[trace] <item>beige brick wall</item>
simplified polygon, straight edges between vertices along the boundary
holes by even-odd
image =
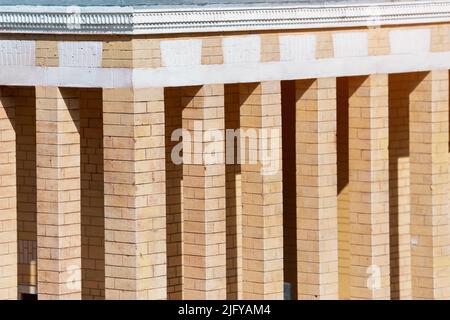
[[[336,122],[336,78],[320,78],[320,79],[296,81],[296,118],[297,210],[297,227],[298,299],[338,299],[338,230],[337,211]]]
[[[234,140],[233,158],[231,153],[226,154],[227,159],[226,172],[226,243],[227,275],[227,299],[242,299],[243,295],[242,270],[242,201],[241,194],[242,190],[241,183],[241,168],[238,159],[239,155],[238,138]],[[239,89],[239,85],[234,84],[230,85],[225,85],[225,128],[236,130],[240,128],[240,114],[239,110],[240,106]],[[226,141],[231,144],[231,139]]]
[[[212,36],[203,38],[202,49],[202,64],[206,65],[211,64],[223,64],[222,38],[219,36]]]
[[[413,241],[411,254],[412,280],[412,294],[414,299],[448,299],[450,295],[450,240],[448,220],[449,189],[448,169],[449,171],[448,156],[449,132],[448,122],[449,112],[448,90],[449,86],[449,76],[448,69],[416,74],[416,85],[410,95],[410,147],[411,236]]]
[[[297,213],[296,175],[292,173],[296,171],[296,100],[296,94],[295,81],[281,81],[282,107],[282,139],[283,183],[283,238],[284,282],[290,284],[291,288],[290,295],[292,300],[297,298]]]
[[[350,204],[349,208],[350,216],[350,299],[390,299],[389,236],[389,224],[388,125],[388,77],[385,73],[364,77],[355,77],[349,78],[349,194]]]
[[[241,165],[242,189],[243,239],[243,277],[244,299],[283,299],[283,261],[282,178],[282,168],[273,175],[262,175],[261,170],[261,163],[253,164],[248,162]],[[278,129],[281,137],[281,89],[280,82],[273,81],[256,84],[240,84],[240,97],[241,101],[240,116],[241,129]],[[279,149],[274,146],[272,155],[279,158],[281,167],[282,159],[280,142]],[[258,152],[263,148],[258,147]]]
[[[40,299],[81,299],[81,287],[80,270],[81,266],[80,187],[80,135],[79,131],[80,119],[78,96],[78,90],[53,88],[36,87],[36,125],[37,209],[38,285]],[[63,215],[64,219],[59,218]]]
[[[120,39],[111,39],[108,41],[104,41],[103,45],[102,62],[102,67],[107,68],[133,68],[133,43],[130,38]],[[137,50],[135,54],[139,57],[141,54],[141,50]],[[136,43],[140,44],[140,42],[136,40]]]
[[[316,52],[316,57],[317,59],[321,59],[332,58],[334,55],[332,33],[330,32],[323,31],[321,32],[316,33],[317,37]]]
[[[55,40],[37,40],[36,43],[36,51],[35,55],[36,59],[36,66],[47,67],[55,67],[59,66],[58,47],[58,42]]]
[[[103,164],[103,137],[102,104],[102,90],[98,89],[82,89],[79,91],[80,111],[80,151],[81,157],[80,161],[81,169],[81,228],[82,246],[81,250],[82,260],[82,298],[91,300],[96,299],[104,299],[104,280],[105,276],[104,269],[104,189]]]
[[[131,45],[132,43],[132,64],[134,68],[156,68],[161,67],[162,63],[161,60],[160,43],[159,39],[133,39]],[[128,48],[123,49],[119,51],[121,55],[122,53],[123,59],[128,59]],[[113,59],[111,62],[114,66],[118,64],[120,65],[120,62],[114,60],[116,50],[111,53]],[[114,44],[112,44],[113,49],[114,48]],[[122,62],[125,64],[125,61]]]
[[[15,134],[14,126],[15,122],[15,115],[14,100],[11,96],[12,92],[2,87],[0,90],[0,142],[1,146],[0,151],[0,241],[0,299],[17,299],[17,214],[16,181],[16,165],[15,161],[16,157]]]
[[[349,135],[348,119],[349,121],[348,98],[349,94],[348,89],[348,78],[338,78],[337,81],[337,160],[337,184],[338,206],[338,242],[339,272],[339,299],[350,299],[350,231],[349,208],[349,145],[348,141]]]
[[[436,24],[438,25],[433,25],[431,28],[431,51],[436,52],[442,51],[446,51],[450,50],[450,25],[446,24]]]
[[[27,88],[11,87],[7,90],[11,90],[14,95],[16,115],[17,184],[18,246],[19,259],[18,264],[19,271],[18,278],[19,285],[25,285],[36,286],[37,282],[37,276],[36,272],[37,262],[36,207],[36,119],[35,92],[34,88]]]
[[[102,110],[101,90],[97,89],[78,90],[79,94],[73,99],[80,99],[81,177],[81,190],[82,258],[82,264],[83,272],[82,276],[83,294],[83,299],[96,299],[104,297],[104,262],[103,253],[104,249],[103,194],[103,168],[101,114]],[[17,181],[18,225],[18,269],[18,284],[26,286],[36,286],[37,282],[36,203],[36,136],[35,93],[34,88],[9,87],[8,89],[14,96],[16,114]]]
[[[261,40],[260,57],[260,62],[275,62],[280,61],[280,54],[279,37],[283,35],[316,35],[316,59],[334,58],[333,35],[338,32],[368,32],[368,56],[374,56],[390,54],[389,32],[393,30],[429,29],[431,33],[431,52],[450,51],[449,31],[450,27],[449,23],[438,23],[436,24],[424,24],[389,26],[376,26],[330,29],[259,31],[171,35],[156,35],[116,36],[106,35],[102,36],[84,35],[19,35],[5,34],[0,37],[4,39],[18,39],[36,40],[35,66],[48,67],[59,67],[58,42],[63,41],[98,41],[103,43],[102,62],[102,68],[162,68],[162,60],[160,46],[161,40],[178,40],[197,39],[202,41],[201,65],[224,64],[222,41],[224,37],[238,37],[248,35],[259,35]]]
[[[224,151],[215,151],[221,154],[222,160],[218,159],[212,163],[208,163],[202,156],[207,149],[207,141],[183,141],[183,241],[183,299],[226,299],[226,239],[225,232],[226,228],[225,211],[225,176]],[[225,121],[224,114],[224,85],[208,85],[200,87],[188,87],[182,89],[182,104],[184,108],[182,113],[183,127],[195,136],[202,135],[208,130],[219,130],[224,138]],[[224,140],[214,141],[224,147]]]
[[[182,117],[181,88],[165,88],[165,121],[166,165],[166,206],[167,216],[166,220],[167,236],[167,298],[171,300],[182,299],[183,295],[182,288],[183,281],[182,274],[182,238],[183,226],[182,222],[183,204],[182,198],[183,184],[183,166],[174,164],[171,159],[172,150],[180,141],[171,141],[172,132],[177,129],[182,128]]]
[[[414,74],[393,74],[389,76],[389,163],[390,221],[390,252],[391,286],[391,299],[411,299],[411,248],[410,225],[410,176],[409,131],[410,122],[409,113],[409,96],[413,88],[416,84]]]
[[[164,132],[164,88],[151,88],[149,89],[108,89],[103,91],[104,170],[105,193],[105,299],[165,299],[167,295],[167,288],[166,274],[167,270],[166,243],[166,200],[164,195],[166,189]]]
[[[420,75],[414,74],[390,75],[388,88],[385,75],[351,78],[349,115],[347,78],[337,79],[337,161],[337,174],[323,174],[328,187],[302,196],[298,202],[289,197],[293,190],[285,190],[284,223],[280,222],[283,203],[282,186],[294,188],[287,175],[268,178],[257,174],[257,168],[228,165],[211,174],[201,175],[194,169],[172,164],[169,155],[176,142],[169,141],[172,130],[183,126],[182,118],[197,117],[202,121],[223,122],[223,128],[280,127],[281,113],[278,109],[281,92],[275,83],[251,84],[227,84],[220,95],[188,94],[182,102],[182,95],[193,88],[160,88],[148,90],[117,89],[100,96],[101,90],[37,88],[37,105],[33,88],[2,88],[3,111],[1,139],[5,156],[0,165],[6,173],[14,167],[11,157],[16,153],[17,193],[2,197],[0,209],[14,215],[17,197],[18,284],[35,286],[38,282],[36,259],[41,261],[41,298],[79,297],[80,291],[63,289],[72,274],[67,262],[49,254],[51,250],[66,253],[83,267],[81,291],[83,298],[105,298],[104,262],[106,266],[106,298],[180,298],[198,294],[203,297],[254,298],[281,297],[283,280],[302,283],[298,290],[301,297],[317,298],[329,295],[315,289],[325,283],[335,286],[335,260],[331,259],[328,274],[302,259],[311,255],[320,260],[336,254],[332,249],[307,249],[324,230],[316,218],[306,215],[313,201],[318,212],[337,200],[339,298],[376,298],[447,297],[447,235],[439,235],[439,230],[447,228],[444,218],[446,179],[443,136],[447,134],[442,116],[448,88],[444,71]],[[61,36],[1,35],[2,39],[36,39],[36,66],[58,67],[58,41],[103,41],[103,68],[158,68],[162,66],[161,40],[202,39],[201,64],[224,64],[222,41],[225,36],[260,35],[261,62],[280,61],[279,35],[317,35],[316,59],[334,58],[333,35],[337,32],[368,32],[369,56],[390,54],[389,32],[393,30],[431,29],[431,52],[450,51],[449,23],[424,25],[259,32],[242,32],[146,36]],[[222,218],[212,224],[219,227],[213,247],[220,248],[218,255],[206,255],[205,245],[200,251],[207,259],[220,261],[217,266],[219,276],[206,276],[206,264],[182,244],[182,237],[207,238],[209,234],[196,231],[211,221],[193,221],[189,214],[210,209],[188,207],[207,187],[192,182],[214,180],[223,194],[204,197],[215,201]],[[306,108],[300,118],[303,135],[313,139],[317,131],[329,123],[323,120],[329,113]],[[297,184],[305,190],[323,182],[317,174],[305,174],[313,171],[311,161],[299,165]],[[367,292],[368,266],[381,267],[382,290]],[[321,148],[331,148],[332,142],[301,145],[300,155],[319,159]],[[216,114],[195,114],[194,110],[211,98],[222,101]],[[422,223],[422,203],[428,203],[429,213],[437,227]],[[76,243],[66,248],[54,240],[67,231]],[[0,296],[13,296],[11,288],[17,284],[7,280],[0,285]],[[1,224],[0,240],[15,228],[6,217]],[[11,174],[3,174],[0,187],[13,190]],[[66,223],[54,219],[65,209],[74,220]],[[102,124],[101,98],[108,102],[104,110],[108,123]],[[292,227],[296,205],[299,211],[299,228]],[[417,129],[429,140],[411,139]],[[69,142],[54,140],[57,134],[71,136]],[[59,276],[52,272],[56,261],[62,262]],[[434,252],[420,237],[436,242]],[[439,111],[421,112],[431,105],[439,106]],[[150,171],[156,180],[147,182],[145,174]],[[136,245],[145,258],[131,253]],[[291,177],[295,163],[286,162]],[[425,260],[435,261],[434,265],[422,268]],[[217,290],[207,295],[208,282]],[[380,221],[367,221],[370,214],[379,217]],[[410,223],[416,229],[416,238],[411,237]],[[17,253],[8,247],[7,260]],[[196,279],[192,267],[203,270]],[[274,256],[266,261],[261,256],[268,252]],[[105,226],[107,230],[106,249],[102,231]],[[70,159],[57,166],[54,159]],[[270,272],[272,280],[263,279],[264,272]],[[106,157],[103,164],[103,128]],[[301,260],[299,271],[291,262]],[[373,247],[379,251],[379,257],[369,251]],[[109,210],[105,221],[103,202]],[[283,154],[292,152],[285,143]],[[12,270],[0,265],[5,275]],[[428,185],[436,186],[436,190],[424,190]],[[331,152],[325,158],[330,161],[335,155]],[[378,199],[367,200],[369,192]],[[260,249],[250,253],[256,242]],[[415,252],[411,262],[411,241]],[[415,163],[411,165],[413,144]],[[80,257],[77,240],[82,242]],[[58,186],[54,191],[48,181]],[[40,113],[36,119],[34,105]],[[12,118],[16,129],[11,131]],[[260,212],[270,212],[266,218]],[[248,240],[256,234],[258,240]],[[314,105],[315,98],[306,103]],[[298,249],[299,256],[291,254]]]
[[[267,33],[261,35],[261,61],[263,62],[280,61],[279,35],[276,33]]]
[[[369,27],[368,32],[368,47],[369,45],[368,51],[369,55],[373,56],[380,55],[386,55],[390,53],[389,33],[389,29],[384,27],[378,26],[380,27]]]

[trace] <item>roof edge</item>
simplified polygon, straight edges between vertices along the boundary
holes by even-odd
[[[44,7],[22,6],[0,6],[0,33],[100,34],[121,34],[125,35],[191,33],[231,31],[243,31],[285,29],[306,29],[369,26],[400,24],[428,23],[445,22],[450,21],[450,1],[424,1],[422,2],[412,2],[336,5],[323,6],[313,5],[293,6],[233,8],[229,7],[193,9],[189,8],[175,9],[160,8],[146,9],[127,7]]]

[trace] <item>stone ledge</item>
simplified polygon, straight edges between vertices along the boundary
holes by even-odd
[[[246,31],[255,30],[332,28],[343,27],[446,22],[450,20],[450,1],[420,1],[413,2],[336,5],[323,6],[311,5],[277,7],[221,8],[189,9],[142,9],[130,7],[44,7],[22,6],[0,6],[0,33],[37,33],[70,34],[160,34],[229,31]]]

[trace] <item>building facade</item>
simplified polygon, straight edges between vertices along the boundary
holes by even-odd
[[[450,59],[450,1],[320,1],[284,0],[267,3],[261,0],[181,1],[130,1],[130,6],[121,6],[121,1],[62,1],[59,8],[45,0],[0,2],[0,299],[30,298],[34,294],[40,299],[450,299],[449,81]]]

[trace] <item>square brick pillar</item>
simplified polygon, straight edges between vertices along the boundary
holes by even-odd
[[[225,124],[227,132],[226,145],[226,210],[226,230],[227,252],[226,256],[227,260],[227,300],[241,300],[243,291],[242,280],[242,214],[241,191],[241,169],[238,159],[239,155],[238,150],[239,146],[237,142],[238,136],[238,130],[240,127],[240,103],[239,84],[227,84],[225,87]]]
[[[183,299],[226,299],[226,265],[225,170],[224,145],[225,144],[224,85],[206,85],[201,87],[188,87],[182,89],[182,104],[184,108],[182,112],[183,129],[190,135],[191,141],[184,139],[183,144]]]
[[[52,87],[36,87],[36,155],[37,177],[37,241],[38,289],[39,299],[81,299],[81,248],[80,201],[81,197],[80,184],[80,146],[78,94],[75,90]]]
[[[298,299],[338,299],[338,231],[337,208],[336,125],[336,78],[320,78],[320,79],[296,81],[296,128],[297,208],[297,243]]]
[[[164,92],[163,88],[140,89],[127,88],[123,89],[103,89],[103,96],[105,209],[105,299],[141,299],[145,300],[166,299],[166,219],[165,196],[165,163]]]
[[[410,144],[411,220],[412,264],[412,289],[413,299],[450,299],[450,243],[448,218],[449,210],[448,191],[449,193],[448,160],[449,129],[448,124],[449,111],[448,92],[449,88],[448,71],[444,70],[417,74],[418,80],[415,88],[410,95]]]
[[[388,116],[388,77],[385,73],[361,77],[351,77],[348,82],[349,90],[349,189],[350,239],[350,299],[390,299],[389,233],[389,201]]]
[[[18,290],[17,285],[18,278],[17,259],[17,203],[16,180],[16,150],[15,115],[15,109],[7,95],[5,88],[0,88],[0,300],[13,299],[17,299]]]
[[[243,299],[283,299],[283,199],[282,192],[281,107],[281,87],[278,81],[253,84],[240,84],[240,91],[241,106],[240,111],[241,137],[241,156],[243,247]]]
[[[174,149],[181,141],[172,141],[172,135],[177,129],[182,128],[182,119],[181,88],[179,87],[169,88],[165,88],[165,118],[166,180],[166,227],[167,249],[167,299],[172,300],[178,300],[182,299],[182,261],[183,257],[182,250],[182,205],[183,207],[182,194],[183,174],[182,170],[183,166],[178,163],[173,162],[171,155]]]

